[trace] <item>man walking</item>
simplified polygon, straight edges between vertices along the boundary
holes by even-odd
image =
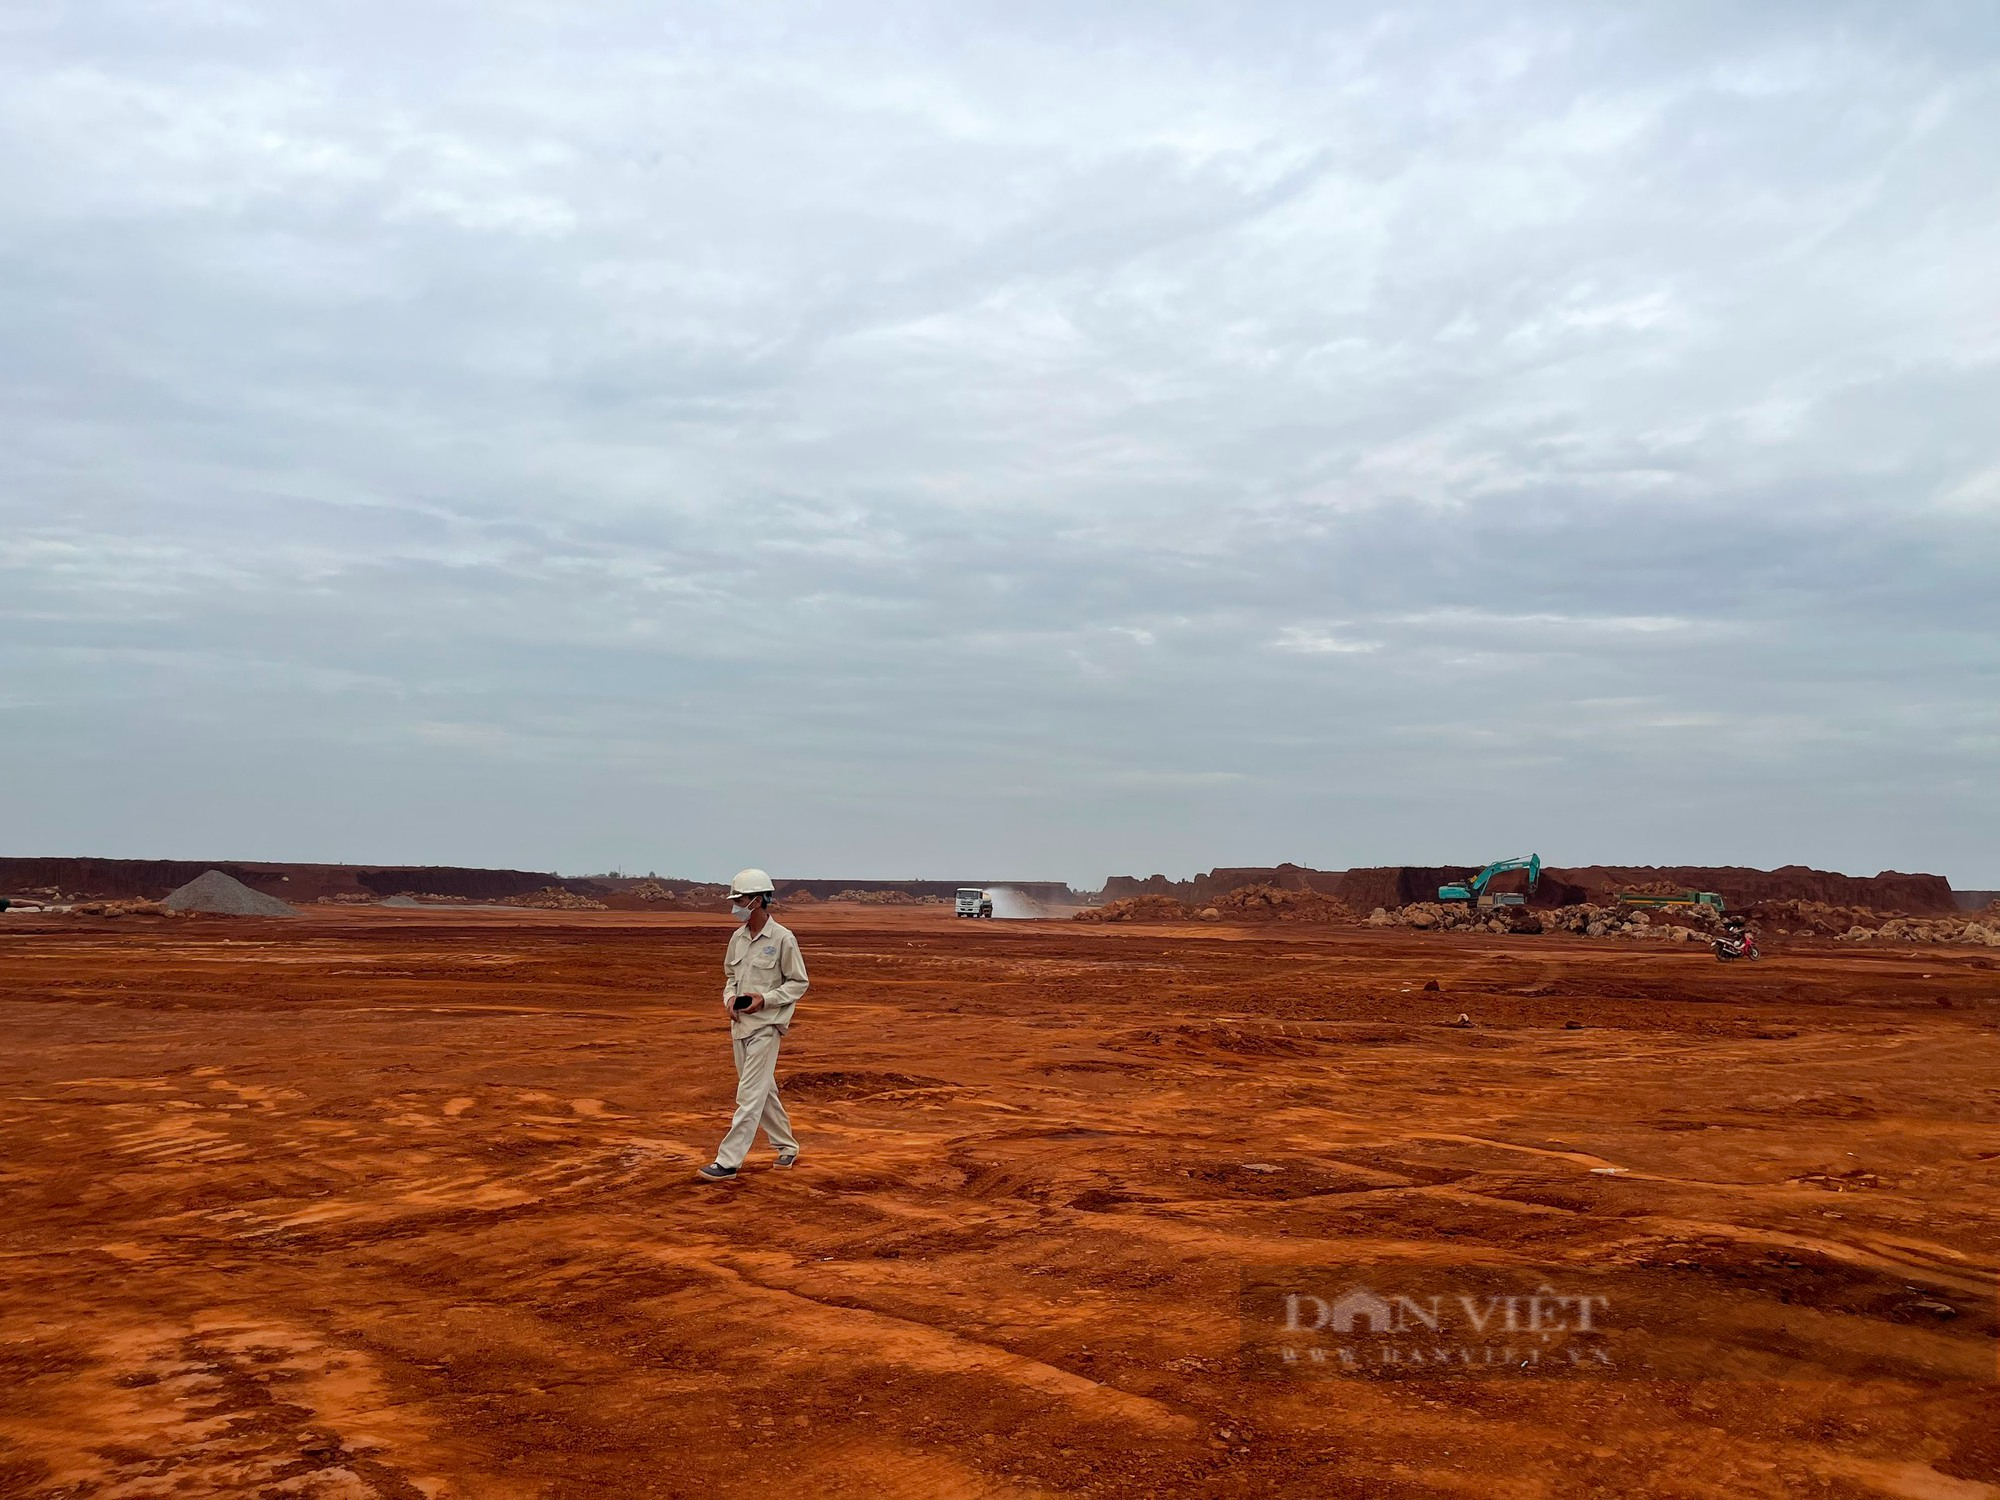
[[[765,871],[753,868],[740,871],[730,886],[731,913],[742,924],[731,937],[725,953],[723,1006],[729,1017],[738,1084],[734,1117],[713,1162],[696,1173],[702,1181],[719,1182],[735,1178],[760,1126],[778,1154],[776,1166],[789,1169],[797,1162],[798,1146],[778,1093],[775,1071],[782,1037],[789,1031],[795,1004],[808,988],[808,975],[794,934],[769,916],[775,888]]]

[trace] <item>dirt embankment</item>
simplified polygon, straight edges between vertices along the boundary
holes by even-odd
[[[1959,905],[1945,876],[1891,872],[1860,878],[1796,865],[1768,871],[1737,867],[1544,867],[1530,904],[1551,908],[1611,901],[1622,891],[1657,886],[1718,892],[1733,909],[1776,900],[1806,901],[1914,914],[1953,912]],[[1107,880],[1103,898],[1108,902],[1142,896],[1168,896],[1196,910],[1237,889],[1254,886],[1316,891],[1340,900],[1358,913],[1436,900],[1439,886],[1475,876],[1480,866],[1422,867],[1371,867],[1329,872],[1285,863],[1277,867],[1221,867],[1187,881],[1119,876]],[[1526,893],[1526,875],[1514,871],[1493,880],[1491,891]]]
[[[1145,878],[1119,876],[1108,879],[1103,895],[1107,903],[1143,896],[1168,896],[1196,910],[1213,905],[1228,893],[1253,887],[1320,893],[1358,912],[1434,900],[1441,885],[1470,878],[1478,872],[1479,866],[1425,867],[1372,867],[1338,871],[1323,871],[1287,863],[1276,867],[1221,867],[1186,881],[1172,881],[1158,874]],[[1584,893],[1545,872],[1533,899],[1537,905],[1562,905],[1584,900]],[[1490,889],[1526,891],[1525,875],[1498,876]]]
[[[302,892],[296,899],[309,899],[352,884],[351,872],[342,871],[342,877],[315,882],[287,880],[294,867],[218,861],[129,860],[83,858],[0,858],[0,893],[46,893],[72,899],[103,900],[158,900],[213,868],[257,890],[280,891],[290,899],[296,883]],[[334,867],[302,867],[328,870],[330,876]]]
[[[1876,912],[1946,913],[1958,910],[1949,881],[1944,876],[1886,871],[1871,877],[1857,877],[1793,864],[1768,871],[1742,867],[1571,867],[1553,873],[1600,896],[1613,896],[1643,883],[1664,883],[1683,888],[1717,892],[1733,909],[1774,901],[1801,901],[1866,908]]]
[[[1324,871],[1287,863],[1276,867],[1221,867],[1186,881],[1172,881],[1158,874],[1145,878],[1119,876],[1108,879],[1103,895],[1107,902],[1146,896],[1168,896],[1194,909],[1211,906],[1228,893],[1252,887],[1315,892],[1338,901],[1357,912],[1435,900],[1439,886],[1476,876],[1480,866],[1420,867],[1366,867],[1340,871]],[[1586,892],[1545,870],[1533,898],[1535,905],[1559,906],[1584,901]],[[1495,878],[1490,890],[1526,892],[1526,875],[1515,872]]]
[[[367,901],[398,895],[441,897],[473,902],[496,902],[555,889],[623,909],[671,909],[660,902],[693,901],[706,911],[709,896],[721,888],[696,880],[654,876],[561,877],[551,872],[443,866],[379,866],[243,861],[0,857],[0,895],[37,894],[60,900],[156,900],[210,870],[218,870],[246,886],[295,904],[326,900]],[[786,898],[877,900],[896,894],[949,901],[959,886],[1006,887],[1045,907],[1074,907],[1082,899],[1065,883],[1041,881],[888,881],[780,878],[776,883]],[[615,898],[639,896],[636,906]]]
[[[250,888],[295,904],[339,896],[374,898],[404,893],[431,894],[480,901],[525,894],[563,883],[551,873],[459,867],[392,867],[266,862],[0,857],[0,894],[50,892],[67,899],[106,900],[156,900],[214,869]]]
[[[361,887],[383,896],[406,892],[455,896],[474,901],[497,900],[570,884],[551,874],[513,870],[496,870],[453,867],[392,867],[357,871],[356,880]]]
[[[1053,906],[1073,906],[1081,897],[1064,882],[979,879],[890,881],[847,879],[807,879],[780,877],[774,881],[785,899],[795,899],[801,892],[818,900],[878,902],[897,893],[914,898],[937,898],[950,902],[959,888],[1009,889],[1038,904]]]

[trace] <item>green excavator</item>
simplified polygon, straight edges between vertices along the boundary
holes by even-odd
[[[1526,870],[1528,874],[1528,894],[1532,895],[1538,883],[1542,865],[1537,853],[1527,857],[1502,860],[1490,864],[1467,881],[1439,886],[1437,899],[1442,902],[1462,901],[1474,904],[1523,905],[1526,898],[1516,893],[1495,896],[1490,903],[1485,903],[1483,892],[1493,876],[1517,870]]]

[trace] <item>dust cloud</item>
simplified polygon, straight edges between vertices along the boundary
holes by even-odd
[[[1049,909],[1024,893],[1008,887],[992,887],[990,891],[994,919],[1014,920],[1039,918],[1052,915]]]

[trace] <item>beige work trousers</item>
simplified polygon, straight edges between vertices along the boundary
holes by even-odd
[[[731,1037],[738,1078],[736,1105],[732,1122],[717,1152],[716,1162],[725,1168],[740,1168],[761,1125],[770,1144],[779,1152],[796,1151],[797,1145],[778,1091],[775,1071],[782,1038],[776,1027],[764,1027],[744,1037]]]

